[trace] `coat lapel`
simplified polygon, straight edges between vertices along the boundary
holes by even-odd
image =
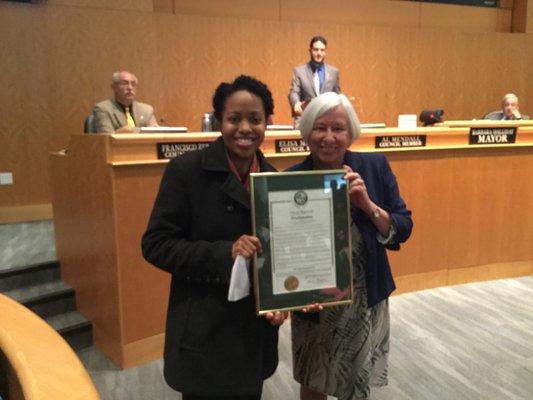
[[[361,173],[362,162],[361,157],[357,152],[353,152],[349,150],[347,150],[344,157],[343,163],[346,165],[350,166],[354,172]]]
[[[221,188],[223,192],[227,194],[231,198],[244,206],[248,209],[252,208],[251,207],[250,202],[250,195],[242,183],[236,178],[232,172],[229,172],[226,180]]]
[[[323,84],[321,93],[324,93],[329,91],[329,90],[330,70],[328,65],[326,64],[324,64],[324,84]]]
[[[118,125],[114,128],[117,129],[126,125],[126,120],[124,112],[122,110],[121,106],[113,99],[112,101],[114,106],[113,111],[113,123]]]
[[[140,127],[144,126],[144,115],[141,108],[137,102],[133,102],[132,106],[133,112],[133,116],[135,120],[136,127]]]
[[[314,74],[311,67],[309,63],[306,64],[305,72],[306,70],[307,79],[313,92],[317,97],[318,93],[316,93],[314,82]]]
[[[247,208],[250,209],[250,195],[246,189],[230,170],[227,162],[226,153],[222,137],[220,137],[210,145],[206,150],[203,156],[202,163],[202,167],[207,170],[220,172],[226,174],[226,178],[220,189],[233,199]]]

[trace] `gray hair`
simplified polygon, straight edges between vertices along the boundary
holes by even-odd
[[[513,93],[508,93],[504,95],[502,99],[502,104],[508,100],[509,99],[517,100],[516,101],[518,105],[518,97]]]
[[[306,107],[301,117],[299,126],[302,138],[307,142],[312,132],[316,120],[331,110],[339,106],[343,108],[347,117],[348,129],[351,139],[350,144],[358,138],[361,132],[360,122],[352,105],[346,96],[342,94],[338,94],[334,92],[326,92],[313,99]]]
[[[114,72],[112,75],[112,83],[120,83],[121,80],[120,75],[122,73],[127,73],[133,76],[137,82],[137,78],[136,75],[129,71],[125,70],[121,70]]]
[[[117,83],[120,82],[120,75],[121,71],[117,71],[113,73],[112,77],[112,81],[113,83]]]

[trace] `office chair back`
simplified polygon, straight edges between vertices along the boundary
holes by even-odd
[[[96,133],[96,131],[94,125],[94,117],[91,113],[89,116],[87,116],[84,122],[84,133],[90,134],[91,133]]]

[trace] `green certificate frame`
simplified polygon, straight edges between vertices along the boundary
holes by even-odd
[[[275,311],[298,310],[315,303],[329,306],[352,303],[353,299],[352,257],[350,223],[350,206],[344,170],[319,170],[313,171],[270,173],[251,173],[252,218],[253,234],[261,240],[262,252],[254,256],[254,285],[257,315]]]

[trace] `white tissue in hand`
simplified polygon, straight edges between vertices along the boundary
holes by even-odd
[[[245,259],[242,255],[238,255],[235,260],[232,270],[229,289],[228,294],[228,301],[237,301],[246,297],[250,294],[250,286],[249,273],[248,273],[250,261],[249,259]]]

